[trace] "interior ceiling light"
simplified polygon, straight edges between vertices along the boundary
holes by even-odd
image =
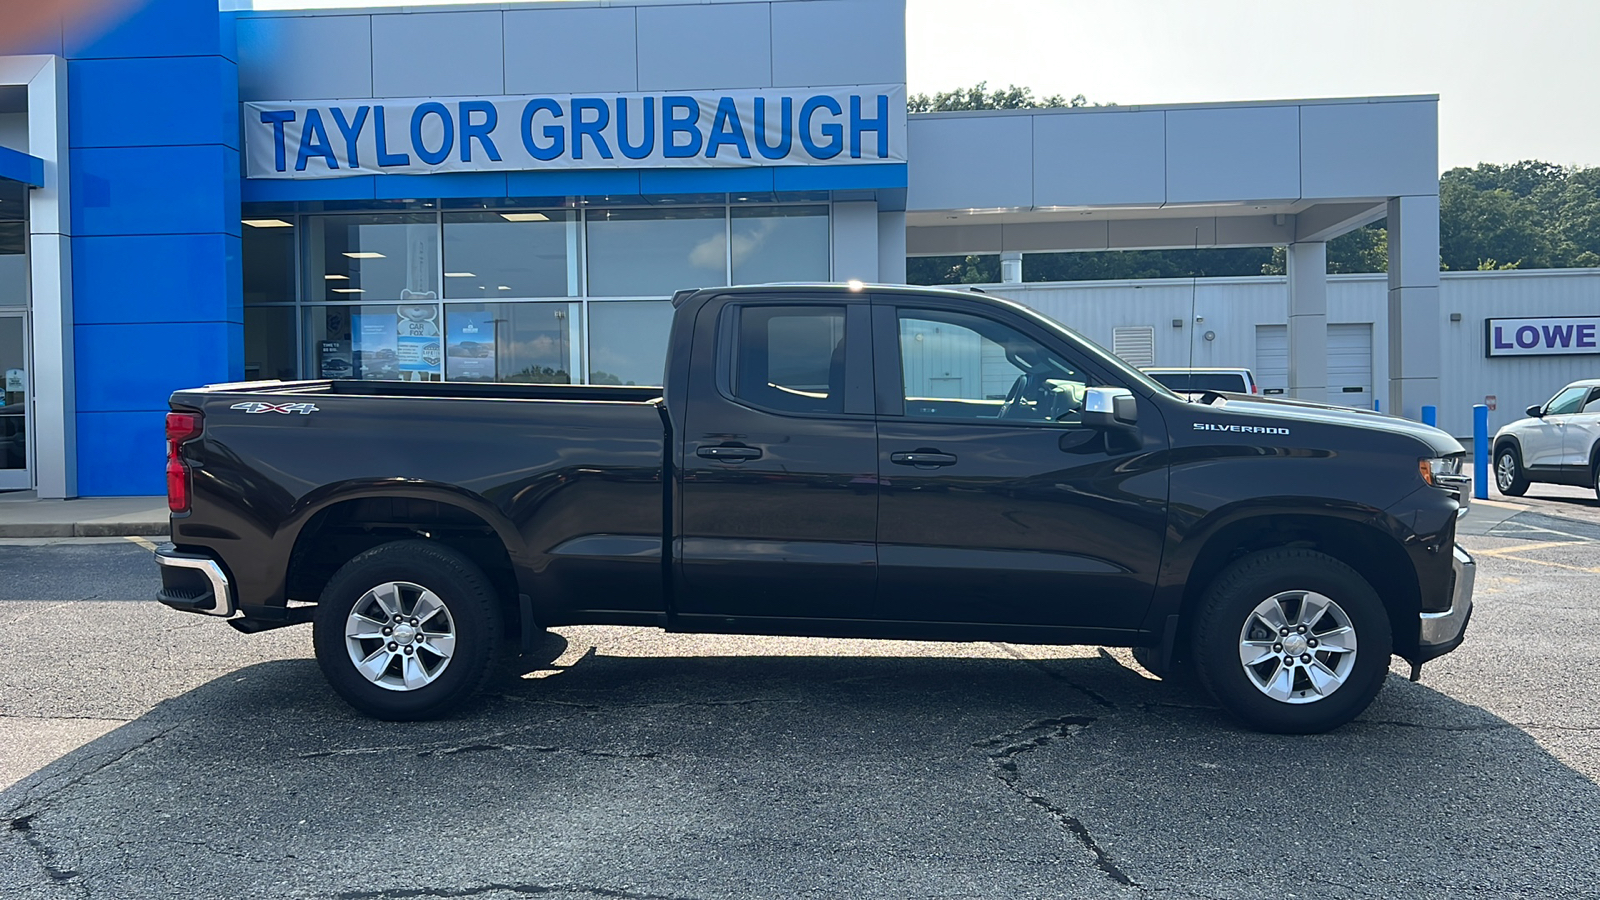
[[[327,274],[323,277],[327,280],[349,280],[348,275],[338,274]]]
[[[385,254],[369,251],[358,251],[356,252],[345,252],[341,254],[347,257],[354,259],[371,259],[386,258]]]
[[[529,213],[500,213],[501,217],[512,222],[530,222],[549,221],[548,216],[542,213],[533,212]]]
[[[475,273],[469,272],[447,272],[443,274],[448,278],[476,277]]]
[[[280,219],[271,218],[267,219],[241,219],[243,224],[258,228],[274,228],[293,227],[291,223]]]
[[[351,294],[356,293],[363,293],[365,289],[353,288],[332,288],[331,291],[335,293]]]
[[[512,289],[509,286],[501,285],[496,289],[504,291],[508,291]]]

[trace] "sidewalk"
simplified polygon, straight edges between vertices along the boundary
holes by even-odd
[[[30,491],[0,493],[0,538],[99,537],[124,536],[166,537],[169,531],[168,511],[165,497],[120,497],[65,500],[40,500]]]

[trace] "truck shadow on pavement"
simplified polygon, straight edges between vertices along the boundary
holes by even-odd
[[[602,647],[559,669],[536,669],[450,721],[388,724],[358,717],[328,692],[312,660],[283,660],[246,667],[172,700],[0,792],[0,883],[20,886],[11,896],[456,897],[654,898],[842,896],[856,897],[1273,896],[1363,897],[1581,894],[1600,879],[1600,789],[1513,724],[1426,687],[1393,678],[1364,718],[1328,736],[1268,737],[1234,727],[1196,689],[1150,681],[1113,654],[1041,659],[937,656],[608,655]]]

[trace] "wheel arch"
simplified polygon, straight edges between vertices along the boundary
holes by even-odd
[[[1175,648],[1185,648],[1207,587],[1235,561],[1251,553],[1281,547],[1302,547],[1323,553],[1354,569],[1377,592],[1389,616],[1396,654],[1415,649],[1417,616],[1421,608],[1421,589],[1414,567],[1397,536],[1367,522],[1330,515],[1287,513],[1268,513],[1236,519],[1220,525],[1205,538],[1187,572],[1181,599]]]
[[[284,582],[286,598],[314,601],[338,567],[368,549],[393,541],[420,538],[437,541],[464,554],[483,570],[507,605],[508,621],[515,625],[519,619],[518,593],[526,593],[526,567],[522,565],[515,530],[502,514],[483,498],[454,486],[409,480],[400,483],[390,479],[335,484],[306,497],[293,513],[282,536],[292,535]]]

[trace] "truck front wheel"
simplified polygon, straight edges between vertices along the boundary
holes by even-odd
[[[1224,571],[1208,588],[1193,629],[1192,656],[1202,683],[1225,710],[1250,728],[1273,733],[1321,733],[1345,724],[1365,710],[1383,684],[1392,650],[1392,635],[1387,612],[1373,588],[1354,570],[1328,555],[1300,548],[1283,548],[1247,555]]]
[[[328,682],[341,697],[362,713],[387,720],[420,720],[441,717],[468,701],[506,662],[510,648],[504,637],[501,607],[490,580],[475,563],[452,548],[427,540],[404,540],[381,545],[357,555],[337,571],[322,593],[313,623],[314,652]]]

